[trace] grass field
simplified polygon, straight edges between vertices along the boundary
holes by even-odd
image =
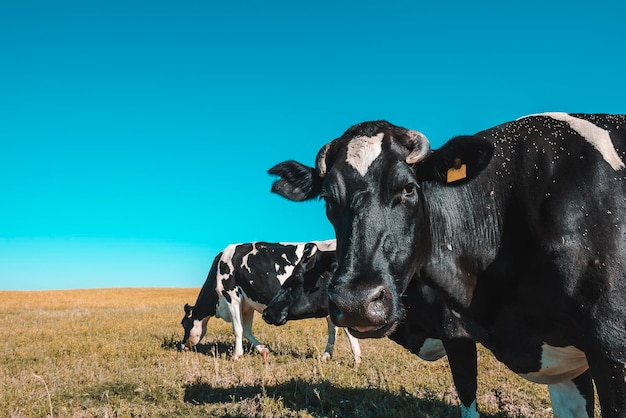
[[[363,363],[355,369],[346,336],[339,335],[334,358],[325,364],[317,360],[326,344],[326,324],[323,318],[292,322],[282,327],[267,326],[257,314],[253,330],[257,338],[273,351],[268,362],[249,350],[239,361],[231,361],[230,352],[234,339],[230,325],[218,319],[209,320],[207,335],[195,352],[177,352],[176,344],[182,336],[181,320],[184,302],[194,303],[199,289],[148,289],[140,288],[61,291],[0,292],[0,417],[247,417],[459,417],[458,402],[446,359],[428,364],[387,339],[362,340]],[[546,386],[527,383],[494,360],[488,352],[480,346],[478,406],[483,417],[552,417]]]

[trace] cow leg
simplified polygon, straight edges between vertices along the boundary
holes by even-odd
[[[626,286],[615,286],[615,288],[602,294],[603,298],[598,301],[594,310],[594,315],[589,315],[583,326],[583,330],[587,336],[584,349],[590,371],[597,391],[602,417],[606,418],[621,417],[626,417],[626,320],[624,316],[624,299],[617,296],[626,292]],[[614,280],[605,279],[610,282],[619,283],[619,280]]]
[[[321,357],[321,361],[326,361],[331,358],[334,350],[334,346],[336,338],[338,332],[338,328],[332,322],[329,315],[325,318],[327,319],[328,337],[327,344],[324,352]]]
[[[360,345],[358,339],[351,335],[347,329],[348,328],[344,328],[343,330],[347,337],[351,347],[351,351],[352,351],[355,363],[355,366],[358,366],[361,362],[361,354]]]
[[[329,316],[327,316],[328,338],[327,344],[324,352],[321,357],[321,361],[326,361],[331,358],[334,350],[334,345],[336,340],[337,334],[339,329],[331,321]],[[352,353],[355,361],[355,365],[359,365],[361,362],[361,352],[359,343],[357,338],[353,337],[345,328],[344,332],[346,335],[350,344]]]
[[[269,355],[269,351],[266,346],[261,344],[254,336],[252,332],[252,326],[254,315],[254,310],[248,309],[242,309],[243,327],[243,333],[246,338],[252,343],[254,347],[262,356],[265,360]]]
[[[477,357],[476,344],[472,339],[466,338],[455,338],[443,340],[444,345],[447,355],[453,379],[461,404],[461,416],[464,418],[475,418],[479,417],[476,402],[477,380]]]
[[[232,301],[229,305],[229,309],[232,323],[232,327],[235,335],[235,346],[232,358],[234,360],[238,360],[240,356],[244,355],[242,339],[244,330],[243,327],[241,306],[239,301],[232,300]]]
[[[617,357],[625,355],[625,347],[600,347],[599,343],[597,349],[591,350],[586,353],[590,368],[596,387],[601,408],[603,418],[622,417],[626,417],[626,363],[623,358]]]
[[[556,384],[548,384],[548,388],[550,396],[554,417],[559,418],[593,418],[594,414],[594,396],[593,385],[590,371],[586,370],[584,373],[574,379]]]

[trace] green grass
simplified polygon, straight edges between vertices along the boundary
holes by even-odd
[[[345,336],[339,335],[333,359],[326,363],[317,360],[326,344],[326,325],[323,319],[291,322],[282,327],[267,326],[257,315],[254,325],[255,335],[273,351],[268,362],[249,350],[238,362],[230,359],[234,339],[230,325],[218,319],[209,320],[207,335],[195,352],[177,352],[176,344],[182,336],[181,320],[184,302],[194,303],[198,289],[101,289],[92,290],[29,292],[0,292],[0,417],[60,417],[204,417],[217,416],[242,417],[459,417],[458,402],[445,358],[431,363],[422,361],[388,339],[362,340],[363,363],[356,369]],[[513,374],[480,346],[478,404],[483,417],[551,417],[546,386],[531,384]]]

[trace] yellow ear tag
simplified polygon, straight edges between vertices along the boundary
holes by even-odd
[[[454,166],[447,171],[447,183],[451,183],[456,181],[461,180],[467,177],[466,170],[466,165],[461,163],[460,158],[456,158],[454,162]]]

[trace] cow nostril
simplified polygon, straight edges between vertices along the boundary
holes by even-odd
[[[370,291],[370,292],[367,299],[368,299],[369,303],[380,302],[381,302],[385,299],[387,292],[386,288],[382,286],[378,286]]]
[[[372,321],[376,322],[385,321],[388,314],[389,291],[383,286],[378,286],[369,292],[365,305],[365,313]]]

